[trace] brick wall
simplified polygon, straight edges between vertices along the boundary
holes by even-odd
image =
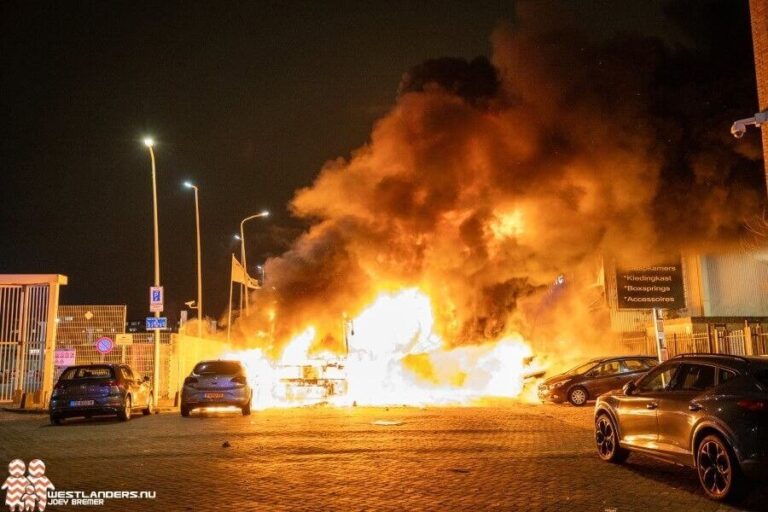
[[[753,41],[755,57],[755,64],[757,83],[759,107],[760,111],[768,109],[768,0],[750,0],[750,7]],[[762,139],[764,159],[764,163],[766,171],[766,178],[768,181],[768,159],[764,157],[768,154],[768,127],[762,127]]]

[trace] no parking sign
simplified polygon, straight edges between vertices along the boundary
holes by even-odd
[[[114,341],[110,338],[105,336],[98,339],[95,345],[97,351],[102,354],[106,354],[110,352],[114,347]]]

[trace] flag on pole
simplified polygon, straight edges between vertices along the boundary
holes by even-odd
[[[249,276],[244,268],[234,255],[232,255],[231,277],[231,281],[246,285],[248,288],[255,289],[260,289],[260,286],[257,280]]]

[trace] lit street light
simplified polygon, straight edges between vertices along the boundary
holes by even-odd
[[[198,323],[198,337],[202,337],[203,310],[202,287],[201,264],[201,246],[200,227],[199,204],[199,191],[197,186],[187,181],[183,183],[185,187],[190,188],[194,190],[195,204],[196,231],[197,253],[197,301]]]
[[[156,178],[156,163],[153,149],[154,143],[152,137],[146,137],[143,141],[144,145],[148,148],[151,161],[153,200],[154,240],[154,286],[160,287],[160,270],[159,239],[158,212],[158,208]],[[158,404],[158,397],[160,374],[160,330],[155,328],[155,341],[153,357],[153,394],[152,399],[155,406]],[[160,311],[154,311],[155,318],[160,318]]]
[[[263,210],[262,212],[250,216],[243,219],[240,224],[241,257],[242,263],[246,276],[248,275],[245,245],[244,226],[245,222],[258,218],[269,217],[269,211]],[[249,311],[248,288],[247,284],[244,285],[245,293],[245,302],[246,316]]]

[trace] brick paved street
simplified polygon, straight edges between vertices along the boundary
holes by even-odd
[[[157,501],[108,501],[105,506],[88,510],[264,510],[275,511],[376,510],[633,511],[709,511],[734,509],[704,499],[693,472],[634,455],[623,468],[600,462],[592,446],[591,407],[539,406],[502,402],[486,407],[458,408],[359,408],[339,409],[320,407],[256,412],[248,418],[234,413],[184,419],[173,413],[135,418],[127,424],[113,420],[73,421],[62,427],[50,427],[45,416],[0,412],[0,460],[42,458],[48,467],[47,474],[58,489],[89,490],[156,490]],[[768,497],[764,491],[755,491],[741,508],[748,510],[767,510]],[[394,425],[376,425],[379,420],[403,423]],[[50,506],[49,510],[70,510],[74,508]],[[221,447],[228,440],[232,447]]]

